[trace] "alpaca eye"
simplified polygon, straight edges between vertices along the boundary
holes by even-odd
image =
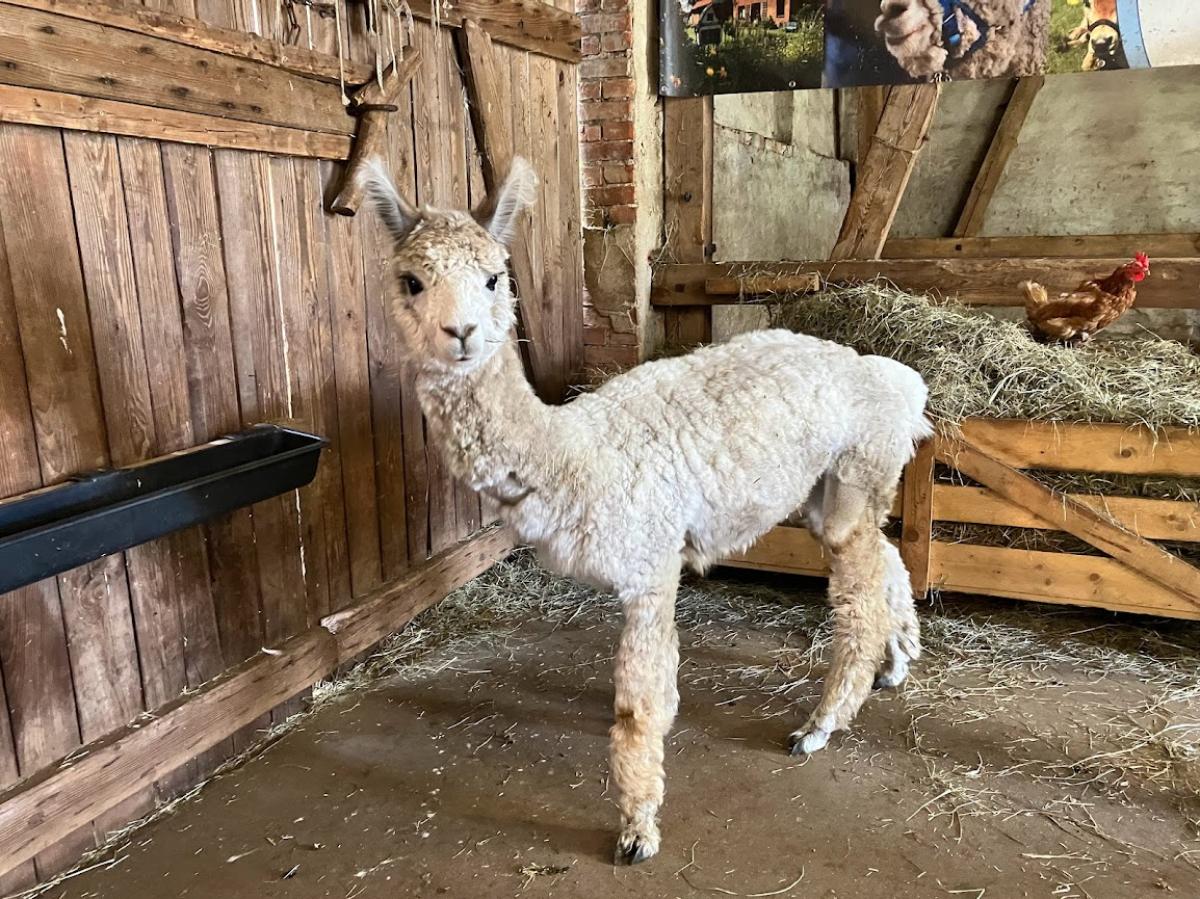
[[[498,283],[499,275],[493,275],[489,277],[486,283],[487,289],[494,291]]]
[[[424,290],[424,286],[418,278],[411,274],[406,274],[401,277],[401,281],[410,295],[415,296],[419,294]]]

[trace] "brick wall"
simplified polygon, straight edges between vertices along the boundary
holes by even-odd
[[[576,0],[582,26],[580,77],[580,108],[585,214],[585,362],[589,368],[608,370],[625,368],[639,362],[639,325],[629,259],[638,212],[635,184],[634,131],[633,12],[630,0]]]

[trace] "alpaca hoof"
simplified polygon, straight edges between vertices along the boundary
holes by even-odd
[[[887,665],[885,669],[878,674],[874,682],[874,689],[892,689],[900,686],[907,678],[909,671],[909,667],[907,658],[898,657]]]
[[[659,839],[657,834],[651,834],[641,833],[634,830],[626,830],[620,836],[617,843],[615,855],[615,863],[629,865],[638,864],[647,860],[657,854],[659,846]]]
[[[830,732],[820,728],[814,727],[793,732],[789,737],[790,754],[794,756],[807,755],[818,751],[826,746],[830,737]]]

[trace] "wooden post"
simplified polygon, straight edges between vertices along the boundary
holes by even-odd
[[[916,454],[905,469],[902,488],[902,532],[900,548],[902,558],[909,572],[914,596],[923,599],[928,592],[930,580],[930,555],[932,539],[933,480],[935,456],[935,441],[927,438],[918,448]]]
[[[954,237],[975,237],[981,232],[987,208],[1000,181],[1009,158],[1017,144],[1018,136],[1035,99],[1044,82],[1044,76],[1028,76],[1017,80],[989,147],[988,151],[972,185],[954,231]]]
[[[712,97],[664,99],[664,214],[667,253],[682,263],[701,263],[711,260],[713,229],[712,190],[714,125]],[[663,311],[667,346],[686,348],[712,342],[712,312],[710,307],[679,307]]]
[[[869,149],[860,169],[858,179],[839,237],[831,254],[831,259],[879,258],[932,120],[940,90],[940,83],[896,86],[890,91]]]

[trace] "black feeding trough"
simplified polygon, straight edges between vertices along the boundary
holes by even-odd
[[[272,425],[261,425],[236,434],[126,468],[103,471],[0,502],[0,594],[105,556],[308,484],[315,475],[325,438]]]

